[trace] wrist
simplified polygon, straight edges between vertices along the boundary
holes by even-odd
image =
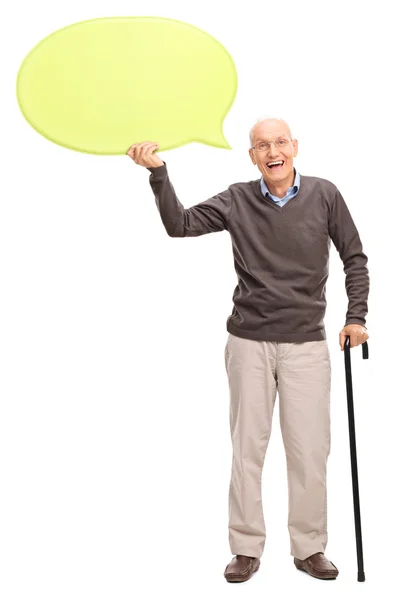
[[[165,162],[161,162],[163,163],[157,166],[151,167],[147,167],[147,169],[151,172],[160,173],[162,169],[165,169],[166,171],[166,164]]]

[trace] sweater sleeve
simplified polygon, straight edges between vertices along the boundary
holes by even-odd
[[[359,235],[348,208],[340,192],[336,189],[329,220],[329,234],[339,254],[344,266],[346,292],[348,297],[348,309],[346,315],[345,325],[352,324],[360,324],[365,326],[366,321],[365,317],[368,312],[368,300],[370,279],[367,264],[368,259],[364,252]]]
[[[170,237],[194,237],[213,232],[228,230],[232,201],[232,194],[230,188],[190,208],[184,208],[177,196],[168,175],[166,163],[161,166],[147,169],[151,172],[149,180],[162,221],[167,232]]]

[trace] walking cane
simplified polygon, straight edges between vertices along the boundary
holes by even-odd
[[[348,419],[349,427],[350,447],[353,494],[354,512],[357,554],[358,570],[358,582],[365,582],[365,577],[363,559],[362,539],[360,509],[357,464],[354,412],[351,367],[350,354],[350,336],[346,336],[344,347],[344,353],[346,377],[347,400],[348,408]],[[368,345],[366,340],[362,345],[362,355],[363,359],[368,359]]]

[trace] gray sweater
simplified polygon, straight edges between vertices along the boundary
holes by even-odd
[[[367,262],[359,235],[344,199],[334,184],[323,178],[302,175],[299,192],[282,207],[262,195],[260,187],[260,179],[232,184],[228,189],[190,208],[185,208],[178,199],[168,175],[166,163],[158,168],[150,168],[150,182],[161,218],[168,235],[172,237],[193,237],[225,230],[230,233],[238,283],[233,294],[233,310],[226,323],[227,331],[238,337],[263,341],[292,342],[316,341],[326,339],[324,320],[326,308],[326,283],[328,275],[330,245],[332,240],[343,262],[348,305],[345,324],[357,323],[365,325],[365,317],[368,311],[369,277]]]

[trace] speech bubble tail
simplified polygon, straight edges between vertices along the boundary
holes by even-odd
[[[222,131],[214,132],[210,133],[203,133],[203,136],[198,138],[197,141],[217,148],[232,150],[232,148],[229,144],[224,135]]]
[[[226,137],[222,136],[221,145],[217,146],[224,149],[232,150],[232,148],[225,138]]]

